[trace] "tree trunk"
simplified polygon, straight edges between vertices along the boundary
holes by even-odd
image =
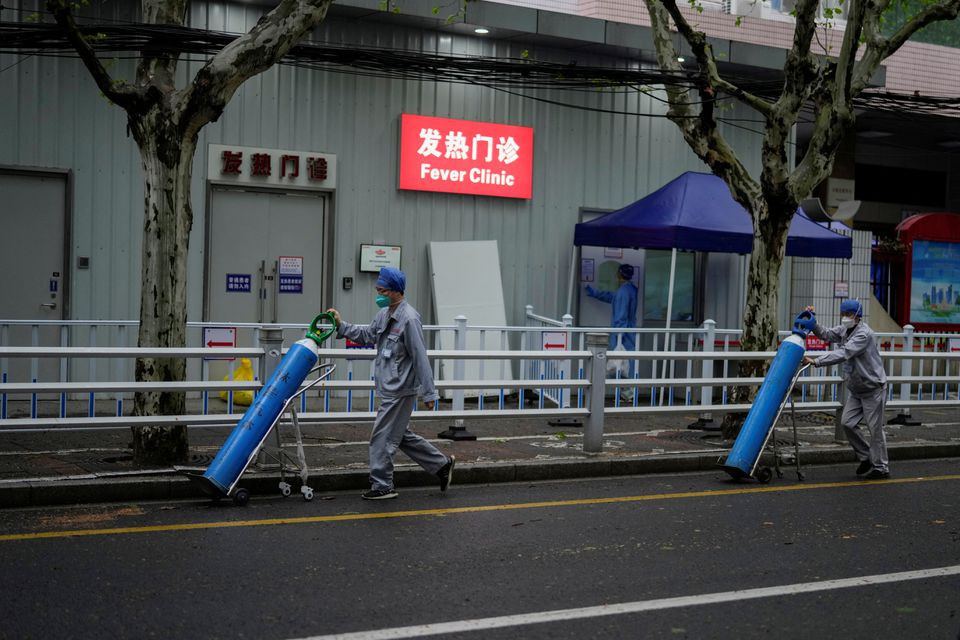
[[[743,321],[744,330],[741,340],[741,352],[777,350],[779,278],[785,254],[787,234],[795,207],[790,209],[790,215],[782,215],[783,206],[777,206],[773,213],[766,200],[761,200],[754,204],[754,238],[751,256]],[[724,439],[735,439],[746,415],[741,413],[729,413],[724,418],[721,428]],[[763,360],[740,360],[738,374],[742,377],[761,377],[766,373],[767,363]],[[733,389],[731,402],[738,404],[750,402],[754,394],[752,387],[738,386]]]
[[[139,347],[181,348],[185,346],[187,263],[189,236],[192,225],[192,210],[190,200],[190,183],[196,143],[194,139],[182,140],[162,118],[143,118],[133,130],[140,148],[145,180],[145,217],[144,222],[141,309],[138,342]],[[186,425],[171,426],[151,425],[133,427],[135,461],[140,463],[167,464],[185,460],[188,452]],[[136,393],[134,412],[138,416],[161,415],[180,415],[185,413],[185,393],[153,392]],[[136,364],[136,381],[184,381],[186,372],[185,358],[139,358]]]

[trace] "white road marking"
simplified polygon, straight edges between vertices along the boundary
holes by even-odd
[[[938,568],[777,586],[688,596],[522,614],[373,630],[341,634],[314,636],[298,640],[392,640],[404,638],[416,638],[436,635],[482,631],[492,629],[643,612],[730,602],[739,602],[744,600],[793,595],[914,580],[960,575],[960,564]]]

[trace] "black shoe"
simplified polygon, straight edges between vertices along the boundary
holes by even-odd
[[[392,499],[398,497],[398,493],[392,489],[371,489],[361,494],[361,498],[367,500],[381,500]]]
[[[874,468],[867,473],[863,476],[864,479],[869,480],[882,480],[890,478],[890,473],[887,471],[882,471],[878,469]]]
[[[861,476],[865,474],[870,471],[873,467],[869,460],[863,460],[859,465],[856,470],[856,475]]]
[[[447,464],[444,465],[436,474],[440,481],[440,491],[445,492],[452,482],[454,469],[456,461],[455,455],[451,455]]]

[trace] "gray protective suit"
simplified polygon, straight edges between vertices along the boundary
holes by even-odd
[[[874,468],[883,472],[889,472],[885,435],[883,430],[886,376],[880,356],[876,335],[862,319],[850,331],[840,326],[830,329],[816,325],[813,330],[815,335],[825,341],[839,344],[838,348],[819,357],[816,361],[816,366],[826,366],[839,363],[846,388],[846,395],[842,413],[841,422],[850,443],[860,461],[869,460]],[[870,433],[869,445],[864,437],[859,426],[862,418]]]
[[[420,314],[403,299],[391,315],[389,308],[382,308],[369,325],[358,325],[342,322],[338,328],[338,335],[364,345],[375,345],[377,350],[374,366],[375,387],[381,402],[371,434],[369,453],[371,489],[393,489],[393,458],[398,448],[429,472],[435,474],[448,462],[448,458],[429,442],[409,430],[409,421],[416,404],[418,395],[422,394],[425,401],[435,401],[439,398],[434,385],[432,370],[426,352]]]

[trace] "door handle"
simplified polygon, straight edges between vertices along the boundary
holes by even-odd
[[[57,304],[55,302],[52,302],[48,303],[41,303],[40,306],[48,308],[52,310],[57,308]]]

